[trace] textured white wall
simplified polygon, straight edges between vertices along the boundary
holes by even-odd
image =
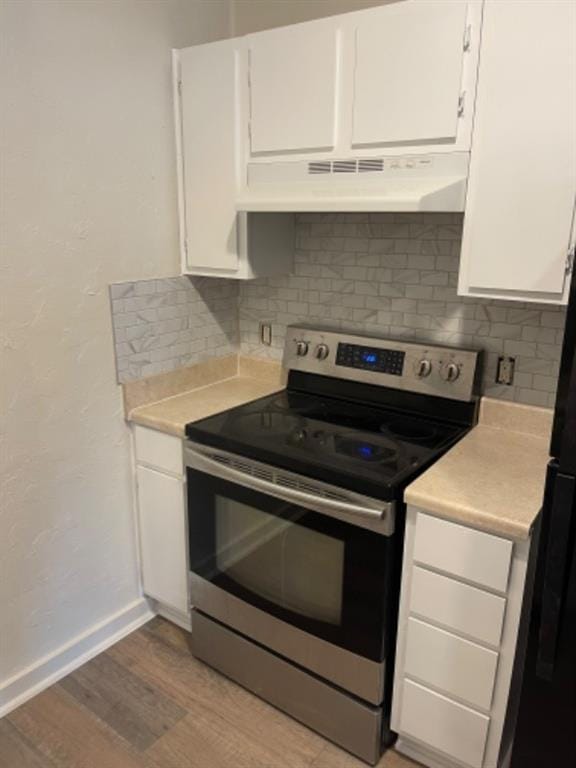
[[[1,371],[2,405],[0,560],[0,684],[132,602],[139,594],[133,526],[128,436],[123,420],[120,388],[116,385],[107,285],[112,282],[173,274],[178,272],[177,219],[170,70],[172,48],[228,36],[228,0],[2,0],[2,206]]]
[[[354,11],[398,1],[399,0],[231,0],[233,34],[240,35],[280,26],[302,22],[322,17]]]

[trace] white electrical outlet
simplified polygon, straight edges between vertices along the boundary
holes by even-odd
[[[496,383],[509,386],[513,385],[515,364],[515,358],[508,356],[499,356],[496,375]]]
[[[260,340],[263,345],[270,346],[272,342],[272,328],[271,324],[267,323],[260,323]]]

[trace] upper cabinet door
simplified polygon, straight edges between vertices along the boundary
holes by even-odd
[[[181,154],[181,216],[184,231],[185,271],[206,270],[235,270],[238,265],[237,217],[235,205],[239,173],[240,151],[242,138],[240,116],[241,77],[247,75],[242,70],[242,47],[238,40],[227,40],[183,49],[178,52],[180,74],[180,115],[176,114],[181,130],[180,150]]]
[[[249,36],[251,154],[319,151],[333,149],[336,138],[336,105],[338,85],[338,59],[340,54],[339,33],[333,22],[329,20],[308,23],[264,32]]]
[[[366,21],[359,13],[356,31],[356,63],[354,75],[354,92],[352,144],[357,147],[395,144],[453,142],[457,137],[459,102],[461,90],[467,8],[466,3],[452,0],[417,2],[413,0],[390,5],[380,9],[378,14],[366,14]]]
[[[560,0],[530,0],[522,3],[512,0],[489,0],[485,5],[471,161],[463,236],[459,290],[461,294],[563,303],[567,296],[567,263],[576,189],[576,47],[573,42],[576,25],[576,3]]]

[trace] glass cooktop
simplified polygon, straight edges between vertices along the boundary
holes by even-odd
[[[424,417],[339,399],[286,390],[188,425],[186,431],[188,437],[197,442],[208,445],[379,498],[392,499],[401,496],[402,488],[467,431],[470,427],[451,424]]]

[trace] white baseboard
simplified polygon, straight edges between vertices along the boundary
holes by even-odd
[[[441,755],[428,750],[425,745],[421,745],[411,741],[406,741],[400,735],[394,746],[394,750],[429,768],[464,768],[464,763],[451,759],[447,756]]]
[[[191,632],[192,627],[190,614],[185,614],[166,605],[153,600],[152,603],[157,614],[165,618],[169,621],[175,624],[189,632]]]
[[[0,718],[50,686],[151,619],[155,614],[146,598],[140,598],[129,605],[90,628],[50,654],[42,658],[7,680],[0,684]]]

